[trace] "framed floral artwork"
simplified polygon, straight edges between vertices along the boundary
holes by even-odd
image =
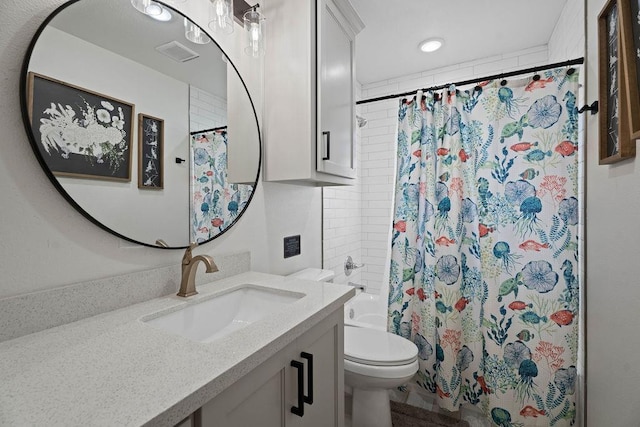
[[[635,143],[630,136],[629,113],[627,101],[628,94],[622,63],[624,58],[621,37],[620,15],[622,0],[608,0],[599,15],[598,20],[599,88],[599,164],[606,164],[614,163],[635,156]]]
[[[164,120],[148,115],[141,113],[138,116],[138,188],[145,189],[163,189],[163,170]]]
[[[634,139],[640,138],[640,2],[637,0],[619,0],[620,31],[622,54],[622,71],[627,89],[627,109],[628,109],[631,138]]]
[[[131,180],[132,154],[131,148],[134,113],[134,104],[39,74],[30,72],[28,76],[28,85],[27,92],[29,119],[42,158],[54,175],[78,178],[85,178],[127,182]]]

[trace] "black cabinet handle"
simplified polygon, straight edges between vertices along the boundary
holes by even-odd
[[[307,386],[308,390],[308,394],[304,398],[304,402],[310,405],[314,404],[313,403],[313,354],[305,352],[301,352],[301,357],[307,360],[308,364],[307,365],[307,376],[308,382]]]
[[[304,394],[304,372],[303,374],[304,367],[304,363],[294,360],[291,361],[291,366],[297,369],[297,395],[298,405],[291,408],[291,412],[296,415],[300,417],[304,417],[304,403],[305,399]]]
[[[322,160],[329,160],[330,158],[330,131],[323,131],[322,134],[323,136],[326,135],[326,157],[323,157]]]

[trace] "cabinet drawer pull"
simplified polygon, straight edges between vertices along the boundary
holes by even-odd
[[[326,134],[326,156],[321,158],[323,159],[321,160],[329,160],[330,158],[330,131],[324,131],[322,132],[323,138]]]
[[[307,388],[308,394],[304,398],[304,402],[310,405],[314,404],[313,403],[313,354],[305,352],[301,352],[301,357],[307,360],[308,364],[307,365],[307,381],[308,379]]]
[[[291,361],[291,366],[297,369],[297,406],[292,406],[291,411],[294,414],[300,417],[304,417],[304,403],[305,399],[304,394],[304,372],[303,374],[304,367],[304,363],[294,360]]]

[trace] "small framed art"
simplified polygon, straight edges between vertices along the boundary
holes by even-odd
[[[143,189],[163,189],[164,162],[163,161],[164,137],[164,120],[148,115],[141,113],[138,116],[138,138],[139,142],[138,159],[138,188]]]

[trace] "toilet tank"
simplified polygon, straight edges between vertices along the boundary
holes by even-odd
[[[317,268],[307,268],[296,272],[289,275],[291,277],[295,277],[300,279],[316,281],[321,282],[333,282],[335,274],[332,270],[321,269]]]

